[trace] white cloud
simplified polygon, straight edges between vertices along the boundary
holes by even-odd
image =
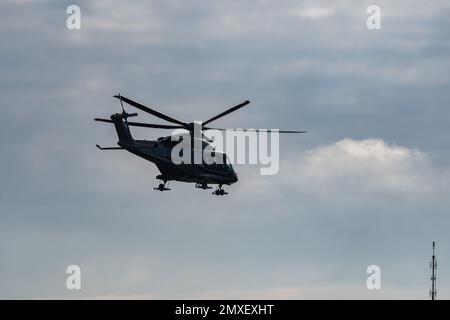
[[[306,8],[295,11],[294,14],[301,17],[306,18],[316,19],[317,18],[323,18],[328,16],[333,13],[333,10],[329,8],[319,7],[313,7],[309,8]]]
[[[395,145],[390,145],[379,139],[356,140],[350,139],[345,139],[329,145],[318,147],[291,158],[289,162],[283,166],[280,179],[289,185],[314,193],[320,193],[324,190],[342,197],[346,195],[351,197],[362,196],[369,197],[373,194],[407,197],[413,199],[419,196],[430,196],[442,190],[446,185],[445,175],[441,176],[439,170],[432,167],[428,155],[418,150]]]

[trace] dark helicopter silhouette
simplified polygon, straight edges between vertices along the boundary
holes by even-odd
[[[94,120],[114,124],[119,139],[118,143],[119,147],[110,147],[104,148],[98,145],[96,146],[101,150],[117,150],[124,149],[155,164],[161,173],[156,178],[162,181],[155,190],[163,191],[170,190],[166,186],[167,182],[173,180],[182,182],[195,183],[195,188],[206,189],[212,189],[208,184],[218,184],[217,189],[212,193],[215,195],[222,195],[227,194],[222,187],[224,185],[230,185],[238,181],[238,177],[225,153],[214,150],[215,157],[223,157],[220,163],[207,164],[203,162],[201,164],[191,163],[186,163],[176,164],[172,161],[171,154],[174,147],[179,141],[172,139],[172,136],[161,137],[154,141],[142,140],[135,140],[132,136],[129,127],[131,126],[162,129],[184,129],[188,131],[186,135],[190,135],[192,149],[194,146],[194,122],[188,123],[180,121],[125,97],[118,95],[113,96],[121,101],[122,113],[111,114],[110,119],[97,118]],[[245,106],[251,102],[245,101],[201,123],[201,136],[200,141],[195,141],[200,145],[203,150],[208,147],[214,149],[209,142],[213,142],[203,135],[203,131],[212,130],[244,130],[242,129],[228,129],[207,127],[208,124]],[[128,118],[137,116],[137,113],[127,113],[123,106],[123,102],[152,115],[171,123],[171,125],[134,122],[128,121]],[[304,133],[307,131],[292,131],[280,130],[279,133]],[[250,130],[258,132],[259,128]]]

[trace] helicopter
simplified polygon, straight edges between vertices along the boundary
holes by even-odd
[[[202,133],[208,130],[245,130],[243,129],[232,129],[214,128],[207,126],[212,122],[229,114],[249,104],[248,100],[230,108],[219,114],[201,123],[201,138],[194,138],[195,122],[187,123],[179,120],[118,94],[113,96],[120,101],[122,112],[110,115],[110,119],[94,118],[95,121],[114,124],[118,139],[118,147],[102,147],[97,144],[97,148],[101,150],[125,150],[137,156],[154,163],[161,173],[155,178],[161,181],[153,190],[162,191],[172,190],[166,184],[172,180],[182,182],[195,183],[195,187],[203,190],[212,189],[211,185],[218,185],[213,194],[219,196],[229,194],[223,189],[223,185],[230,185],[238,181],[238,177],[225,153],[219,151],[215,151],[211,144],[211,140]],[[154,141],[134,139],[129,127],[138,127],[173,130],[178,129],[186,129],[191,140],[191,145],[193,149],[195,142],[199,144],[203,150],[210,147],[214,152],[216,157],[223,157],[220,163],[207,164],[203,162],[199,164],[193,163],[174,164],[171,155],[173,149],[178,142],[171,136],[160,137]],[[138,113],[126,113],[123,102],[140,110],[166,121],[172,124],[157,124],[127,121],[129,118],[138,116]],[[306,133],[306,131],[278,130],[279,133]],[[250,129],[257,132],[262,129]]]

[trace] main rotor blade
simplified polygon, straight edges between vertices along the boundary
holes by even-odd
[[[246,101],[231,108],[223,112],[208,120],[204,122],[203,121],[203,125],[205,125],[220,118],[224,116],[241,108],[250,103],[250,101],[246,100],[248,101]]]
[[[143,127],[151,128],[166,129],[182,129],[186,128],[184,126],[174,125],[151,124],[149,123],[129,122],[128,122],[129,127],[130,126]],[[93,120],[97,121],[109,123],[115,123],[111,120],[107,119],[96,118]]]
[[[272,132],[276,129],[245,129],[221,128],[204,127],[203,129],[204,131],[209,130],[231,131],[245,131],[260,132],[264,131],[265,132]],[[303,131],[285,130],[278,130],[279,133],[307,133],[307,131]]]
[[[175,123],[183,126],[184,127],[188,127],[187,123],[185,123],[173,118],[159,112],[141,104],[125,97],[116,95],[113,97],[120,99],[125,102],[134,107],[160,118],[169,122]]]
[[[146,123],[132,122],[128,122],[129,127],[130,126],[143,127],[151,128],[166,129],[185,129],[185,127],[184,126],[174,125],[166,125],[154,124]]]

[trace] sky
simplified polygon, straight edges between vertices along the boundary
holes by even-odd
[[[111,298],[154,299],[260,299],[427,299],[431,285],[429,264],[432,240],[437,242],[438,270],[438,299],[450,298],[450,233],[450,156],[448,138],[450,87],[450,1],[356,1],[245,0],[241,1],[108,1],[3,0],[0,5],[0,84],[2,123],[0,127],[0,299],[94,299]],[[186,121],[203,120],[247,99],[252,104],[214,123],[224,127],[252,127],[309,130],[305,135],[281,135],[279,174],[272,176],[262,176],[257,165],[235,165],[240,181],[227,188],[229,195],[218,198],[189,184],[172,182],[170,192],[155,192],[157,170],[154,165],[123,151],[100,152],[94,145],[112,146],[118,141],[112,126],[93,122],[94,117],[107,117],[121,109],[113,95],[119,93]],[[67,266],[76,264],[82,269],[82,290],[66,289]],[[373,3],[381,8],[381,30],[366,29],[366,8]],[[66,8],[74,3],[81,8],[81,30],[68,30]],[[378,265],[381,270],[381,290],[367,290],[367,266]],[[132,129],[135,137],[153,139],[168,134],[163,130]],[[158,121],[141,113],[139,121]]]

